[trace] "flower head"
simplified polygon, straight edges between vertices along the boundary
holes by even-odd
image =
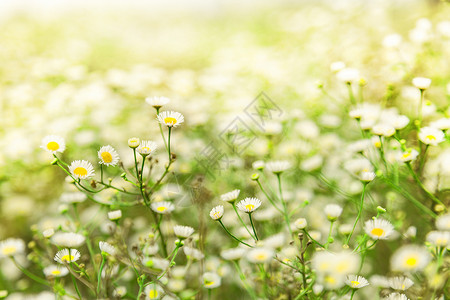
[[[367,286],[369,283],[365,277],[353,275],[348,275],[346,280],[346,284],[352,288],[357,289]]]
[[[335,221],[341,214],[343,210],[341,206],[336,204],[329,204],[325,206],[324,211],[327,216],[328,220],[333,221]]]
[[[221,200],[226,202],[233,203],[236,201],[239,195],[240,191],[241,190],[237,189],[230,192],[223,194],[220,196]]]
[[[100,241],[99,243],[99,247],[102,253],[106,253],[110,255],[115,255],[116,251],[115,247],[108,243],[103,241]]]
[[[159,109],[170,102],[170,99],[166,97],[154,96],[152,97],[147,97],[145,100],[145,101],[156,109]]]
[[[420,129],[418,136],[419,136],[419,140],[423,142],[424,144],[429,145],[437,146],[437,145],[445,140],[445,136],[442,130],[436,128],[430,127],[424,127]]]
[[[301,230],[305,228],[306,228],[307,224],[307,220],[304,218],[300,218],[294,221],[294,225],[296,229]]]
[[[158,120],[160,124],[165,125],[168,127],[177,127],[183,123],[184,121],[184,117],[181,113],[172,111],[164,111],[157,115],[157,120]]]
[[[102,146],[98,152],[98,156],[100,160],[100,162],[98,163],[108,166],[115,166],[119,161],[119,156],[115,149],[112,146],[108,145],[106,146]]]
[[[135,149],[133,148],[137,148],[140,144],[140,139],[136,137],[135,137],[128,139],[128,145],[129,147]]]
[[[60,152],[62,153],[65,149],[65,142],[63,138],[55,135],[49,135],[43,138],[41,148],[53,154],[57,154],[55,153]]]
[[[9,238],[0,242],[0,258],[6,257],[10,257],[14,256],[18,254],[21,254],[25,252],[25,244],[23,240],[15,238]]]
[[[426,239],[429,243],[435,246],[440,247],[446,248],[450,248],[450,231],[432,231],[427,234]]]
[[[224,213],[224,207],[221,205],[219,205],[215,207],[210,211],[210,217],[214,220],[220,220],[222,217]]]
[[[290,162],[286,161],[272,161],[266,163],[266,169],[271,172],[275,174],[279,174],[285,171],[291,167],[291,166]]]
[[[218,287],[221,285],[221,278],[218,274],[211,272],[207,272],[203,274],[203,284],[205,288],[210,289]]]
[[[394,271],[412,272],[419,271],[423,269],[427,266],[431,259],[430,255],[425,247],[414,245],[407,245],[400,248],[392,255],[391,260],[391,269]]]
[[[436,227],[438,230],[449,231],[450,231],[450,213],[447,214],[439,216],[438,217],[435,222]]]
[[[71,248],[75,248],[81,246],[85,241],[85,237],[82,235],[77,233],[71,232],[58,232],[51,237],[51,242],[56,245],[59,246]]]
[[[151,285],[147,285],[144,291],[146,296],[146,299],[152,299],[150,300],[157,299],[161,299],[161,294],[164,292],[162,288],[158,285],[154,284],[149,284]]]
[[[221,251],[221,255],[223,259],[228,260],[238,260],[247,252],[246,249],[242,248],[233,248],[229,249]]]
[[[157,145],[155,142],[151,141],[143,140],[137,148],[137,150],[143,157],[147,156],[151,154],[157,149]]]
[[[69,272],[67,268],[63,266],[57,265],[51,265],[44,268],[43,271],[46,277],[62,277],[68,274]]]
[[[392,224],[388,221],[383,219],[378,218],[373,220],[369,220],[365,222],[365,226],[364,228],[366,233],[372,238],[377,240],[388,239],[390,235],[394,232],[394,228]]]
[[[122,216],[122,212],[119,208],[119,210],[116,210],[108,212],[108,218],[112,221],[114,221],[120,219]]]
[[[69,170],[72,175],[75,179],[87,179],[94,176],[94,168],[91,163],[85,160],[74,160],[69,167]]]
[[[400,290],[404,291],[411,287],[414,283],[412,280],[407,277],[402,277],[399,276],[391,278],[388,281],[390,287],[395,290]]]
[[[403,152],[401,152],[398,158],[399,161],[404,162],[409,162],[415,160],[419,154],[417,150],[413,149],[410,148]]]
[[[240,201],[236,206],[242,211],[247,213],[251,213],[255,211],[256,209],[260,207],[261,203],[262,202],[258,199],[253,197],[253,198],[248,197],[243,200]]]
[[[55,254],[54,260],[57,262],[61,264],[73,262],[76,262],[80,257],[81,256],[79,251],[75,249],[63,249],[59,251]]]
[[[273,250],[269,248],[265,248],[259,247],[261,248],[253,248],[249,251],[248,252],[246,257],[249,262],[256,263],[263,263],[270,262],[275,254]]]
[[[192,235],[194,232],[194,228],[193,228],[189,226],[176,225],[173,229],[176,236],[181,239],[185,239]]]
[[[424,90],[429,88],[431,84],[431,79],[423,77],[415,77],[414,79],[413,77],[412,83],[415,87],[419,89]]]
[[[174,210],[175,209],[175,205],[174,207],[173,203],[166,201],[160,201],[158,202],[153,202],[151,205],[151,209],[157,213],[162,214],[168,214]]]

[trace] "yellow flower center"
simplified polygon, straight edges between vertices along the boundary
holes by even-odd
[[[379,237],[383,235],[384,234],[384,230],[380,228],[375,228],[373,229],[372,229],[371,233],[374,235]]]
[[[73,261],[75,257],[72,255],[66,254],[68,255],[64,255],[61,259],[61,261],[65,262],[63,261],[69,262]]]
[[[152,300],[153,299],[158,297],[158,291],[154,289],[152,289],[151,291],[150,289],[149,296]]]
[[[258,254],[254,257],[258,260],[265,260],[267,257],[268,256],[264,253],[260,253]]]
[[[327,276],[323,279],[328,283],[332,284],[336,283],[336,279],[334,277],[330,276]]]
[[[111,154],[108,152],[102,152],[101,155],[103,162],[107,163],[111,163],[113,159]]]
[[[253,210],[255,206],[252,204],[249,204],[245,205],[245,207],[248,211],[252,211]]]
[[[432,135],[428,135],[427,134],[426,139],[431,140],[436,140],[436,137]]]
[[[417,258],[415,257],[411,257],[406,260],[406,265],[412,267],[414,267],[417,263]]]
[[[164,120],[165,123],[168,124],[174,125],[178,122],[177,121],[175,118],[171,117],[166,117]]]
[[[53,151],[55,151],[59,149],[60,147],[58,143],[53,141],[49,142],[47,145],[47,149]]]
[[[406,159],[407,158],[411,156],[411,153],[404,153],[402,156],[402,158]]]
[[[160,212],[164,212],[167,208],[165,206],[161,206],[156,209]]]
[[[205,280],[204,284],[205,282],[205,286],[210,286],[214,284],[216,282],[213,281]]]
[[[351,281],[351,286],[354,287],[358,286],[360,283],[357,281]]]
[[[57,270],[53,270],[51,273],[51,274],[56,275],[60,275],[61,273],[61,271]]]
[[[376,148],[381,148],[381,142],[375,142],[375,144],[374,144]]]
[[[17,250],[17,248],[13,246],[7,246],[2,249],[2,253],[5,255],[9,255],[14,254]]]
[[[82,167],[78,167],[74,169],[74,174],[78,176],[86,176],[88,173],[86,169]]]
[[[217,219],[220,217],[220,213],[218,210],[217,212],[213,213],[214,218]]]
[[[142,147],[141,150],[141,152],[147,153],[150,152],[151,149],[148,147]]]

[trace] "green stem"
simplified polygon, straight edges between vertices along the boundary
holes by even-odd
[[[159,127],[162,138],[164,142],[165,147],[167,150],[167,142],[166,142],[164,134],[161,123],[159,121],[158,123]],[[158,116],[159,114],[159,112],[160,108],[156,108],[156,112]]]
[[[72,273],[70,271],[70,275],[75,289],[77,294],[78,295],[80,300],[82,300],[83,299],[79,290],[78,286],[76,282],[76,279]],[[70,267],[73,271],[73,264],[71,260],[70,265]],[[71,249],[69,247],[69,254],[71,253]]]
[[[411,174],[416,182],[419,186],[432,200],[438,204],[445,206],[439,199],[435,197],[432,193],[428,191],[412,168],[410,162],[407,162],[406,164]]]
[[[168,156],[170,162],[171,160],[171,131],[172,127],[168,127]]]
[[[351,295],[350,300],[352,300],[354,295],[356,291],[356,289],[353,289]]]
[[[221,220],[218,220],[218,221],[225,231],[234,239],[240,243],[241,243],[249,247],[253,248],[254,247],[242,241],[229,232],[227,228],[224,225]]]
[[[311,237],[309,233],[304,229],[302,231],[307,235],[310,240],[319,246],[325,249],[325,246],[319,242],[315,240],[315,239]]]
[[[420,89],[420,102],[418,108],[418,118],[419,122],[418,126],[420,129],[420,125],[422,122],[422,110],[424,95],[424,90],[422,89]]]
[[[284,212],[284,216],[287,227],[291,237],[292,237],[292,232],[290,224],[289,215],[287,209],[287,205],[283,198],[281,180],[281,174],[279,173],[276,174],[278,181],[278,185],[280,197],[280,200],[282,204]]]
[[[363,189],[361,197],[360,207],[358,213],[358,214],[354,223],[353,228],[347,239],[346,244],[348,247],[349,242],[359,220],[361,216],[363,208],[364,202],[365,191],[367,184],[368,183],[363,183]]]
[[[33,280],[43,285],[51,287],[50,286],[50,284],[48,282],[41,278],[33,274],[18,264],[14,257],[11,257],[11,259],[16,267],[23,273],[28,277]]]
[[[250,222],[253,230],[254,235],[257,241],[259,240],[252,220],[252,213],[247,214],[249,215]]]
[[[159,238],[160,238],[163,250],[164,257],[165,256],[167,256],[167,248],[164,236],[161,229],[161,223],[163,216],[161,213],[160,219],[157,225],[157,229],[159,234]]]
[[[101,176],[101,183],[103,183],[103,164],[100,164]]]
[[[235,260],[233,260],[233,262],[241,280],[244,286],[244,287],[250,295],[252,299],[257,299],[257,296],[255,292],[248,283],[244,273],[242,271],[240,267],[238,262]]]
[[[266,192],[261,183],[258,178],[256,181],[258,184],[261,190],[272,205],[274,208],[282,214],[283,214],[283,211],[275,205],[275,204],[271,197],[270,198],[267,192]]]
[[[136,148],[133,148],[134,161],[136,176],[137,179],[140,183],[140,178],[138,170],[138,165],[136,153]]]
[[[380,144],[380,155],[382,159],[383,163],[385,167],[385,170],[388,171],[387,163],[385,157],[384,148],[383,139],[382,141],[382,136],[379,136]]]
[[[356,100],[355,99],[352,88],[352,84],[349,82],[347,83],[346,83],[348,88],[349,98],[351,102],[351,104],[354,104],[352,105],[356,104]]]
[[[246,225],[238,212],[238,210],[237,210],[235,202],[231,203],[235,212],[239,219],[241,223],[247,231],[252,238],[256,240],[258,239],[253,235]]]
[[[106,258],[102,253],[102,260],[98,274],[97,283],[97,298],[100,294],[101,284],[101,276],[104,266],[106,262]]]
[[[141,172],[140,173],[140,181],[142,184],[143,180],[143,176],[144,168],[146,157],[147,156],[142,156]]]
[[[419,172],[422,173],[425,161],[426,161],[426,157],[427,151],[429,148],[429,144],[426,144],[423,153],[421,153],[420,163],[419,166]]]
[[[330,244],[332,232],[334,221],[330,221],[330,226],[328,235],[326,244],[325,245],[325,249],[328,249],[329,244]]]

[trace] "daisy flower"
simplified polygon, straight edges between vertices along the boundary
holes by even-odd
[[[224,207],[221,205],[219,205],[215,207],[210,211],[210,217],[214,220],[220,220],[222,217],[224,213]]]
[[[229,249],[221,251],[221,254],[220,254],[223,259],[232,261],[235,260],[239,260],[247,251],[246,249],[242,248],[231,248],[233,249]]]
[[[275,254],[275,253],[272,249],[268,248],[254,248],[247,252],[246,258],[249,262],[254,263],[263,263],[270,262]]]
[[[176,236],[181,239],[185,239],[192,235],[194,232],[194,228],[193,228],[189,226],[176,225],[173,229]]]
[[[63,249],[59,251],[58,251],[53,259],[57,262],[61,264],[73,262],[76,262],[80,257],[81,256],[79,251],[75,249]]]
[[[438,217],[435,222],[436,228],[439,230],[446,231],[450,231],[450,214],[446,214],[444,215],[438,216]]]
[[[236,201],[240,193],[240,191],[241,190],[237,189],[230,192],[223,194],[220,196],[221,200],[226,202],[233,203]]]
[[[62,277],[68,274],[69,272],[67,268],[63,266],[57,265],[51,265],[44,268],[43,271],[46,277]]]
[[[143,264],[148,267],[157,270],[164,270],[168,268],[170,264],[170,262],[166,259],[154,257],[150,258],[144,259]]]
[[[380,123],[373,126],[372,131],[375,135],[389,137],[395,134],[396,130],[395,129],[392,125],[384,123]]]
[[[119,161],[119,156],[115,149],[112,146],[108,145],[100,148],[98,152],[98,156],[100,160],[100,162],[98,163],[108,166],[115,166]]]
[[[151,207],[154,212],[161,214],[167,214],[171,212],[175,209],[175,207],[171,202],[165,201],[158,201],[160,202],[155,202],[151,203]]]
[[[170,101],[170,99],[166,97],[152,96],[154,97],[148,97],[145,99],[146,103],[147,103],[152,106],[156,109],[160,109],[162,106],[167,105]]]
[[[306,228],[307,224],[307,220],[304,218],[300,218],[294,221],[294,225],[296,229],[301,230],[305,228]]]
[[[262,202],[258,199],[253,197],[253,198],[248,197],[243,200],[242,200],[237,204],[237,208],[238,208],[242,211],[247,213],[251,213],[255,211],[256,209],[260,207],[261,203]]]
[[[55,135],[49,135],[45,137],[44,137],[42,141],[42,145],[40,147],[48,152],[55,154],[58,152],[62,153],[65,149],[65,142],[63,138]]]
[[[391,260],[391,269],[394,271],[408,272],[412,272],[419,271],[423,269],[427,266],[431,259],[430,255],[425,247],[414,245],[407,245],[400,248],[392,255]]]
[[[448,231],[432,231],[428,233],[426,237],[426,241],[433,245],[437,247],[450,248],[450,232]]]
[[[81,203],[85,201],[87,198],[86,194],[85,194],[81,192],[66,192],[61,195],[60,200],[61,202],[69,204],[77,203]]]
[[[72,175],[75,179],[87,179],[94,176],[94,168],[91,163],[85,160],[74,160],[69,167],[69,170]]]
[[[149,284],[151,285],[147,285],[144,291],[146,296],[146,299],[161,299],[161,294],[163,293],[163,289],[158,285],[154,284]]]
[[[204,258],[204,254],[199,250],[195,248],[183,246],[183,250],[186,256],[197,260],[200,260]]]
[[[184,117],[181,113],[172,111],[164,111],[157,115],[157,119],[160,124],[165,125],[168,127],[177,127],[183,123],[184,121]]]
[[[291,167],[291,166],[290,162],[286,161],[270,161],[272,162],[267,162],[265,167],[266,167],[267,170],[275,174],[279,174],[285,171]]]
[[[81,246],[85,241],[85,237],[83,235],[71,232],[58,232],[51,237],[50,241],[55,245],[63,247],[74,248]]]
[[[99,247],[102,253],[106,253],[110,255],[115,255],[116,251],[115,247],[108,243],[103,241],[100,241],[99,243]]]
[[[0,258],[7,257],[11,257],[25,252],[25,244],[23,240],[15,238],[9,238],[0,242]]]
[[[128,139],[128,146],[133,149],[138,147],[140,144],[140,139],[136,137],[135,137]]]
[[[405,151],[400,153],[398,160],[402,162],[409,162],[415,160],[419,154],[419,153],[417,150],[413,149],[408,149]]]
[[[205,288],[210,289],[218,287],[221,285],[221,277],[217,274],[213,272],[207,272],[203,274],[203,283]]]
[[[386,297],[383,299],[388,300],[409,300],[405,294],[393,293],[390,294]]]
[[[422,128],[421,128],[418,134],[419,138],[419,140],[423,142],[424,144],[429,145],[437,146],[437,145],[445,140],[445,136],[442,130],[436,128],[430,127],[424,127]]]
[[[407,277],[403,277],[397,276],[398,277],[389,278],[388,281],[390,287],[395,290],[400,290],[404,291],[411,287],[414,283],[412,280]]]
[[[373,220],[369,220],[365,222],[365,225],[364,229],[367,234],[373,239],[379,240],[383,240],[388,239],[389,236],[394,232],[394,228],[393,226],[389,221],[382,219],[376,218],[378,219]]]
[[[333,221],[335,221],[341,214],[343,210],[342,207],[336,204],[329,204],[325,206],[324,211],[327,216],[328,220]]]
[[[348,275],[346,280],[345,283],[349,286],[354,289],[358,289],[369,285],[369,283],[365,277],[353,275]]]
[[[412,79],[412,84],[417,88],[421,90],[424,90],[429,88],[431,84],[431,79],[423,77],[416,77]]]
[[[252,168],[256,170],[263,170],[265,166],[265,165],[264,161],[260,160],[256,161],[252,163]]]
[[[349,84],[359,79],[360,75],[359,71],[357,69],[349,68],[342,68],[336,75],[338,80],[339,80],[348,84]]]
[[[143,157],[147,156],[151,154],[157,149],[157,145],[155,142],[151,141],[143,140],[138,147],[137,150]]]
[[[122,216],[122,211],[120,210],[114,210],[116,211],[112,211],[108,212],[108,216],[109,220],[114,221],[120,219]]]

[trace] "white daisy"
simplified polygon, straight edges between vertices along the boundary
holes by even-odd
[[[157,149],[157,145],[155,142],[151,141],[144,140],[143,139],[137,148],[137,150],[143,157],[147,156],[151,154]]]
[[[147,97],[145,100],[145,101],[156,109],[159,109],[170,102],[170,99],[166,97],[154,96],[152,97]]]
[[[398,130],[402,129],[408,125],[410,121],[408,117],[404,115],[399,115],[395,117],[394,118],[391,122],[392,126],[397,130]]]
[[[168,268],[170,264],[170,262],[166,259],[154,257],[150,257],[152,258],[147,258],[143,260],[143,264],[148,267],[153,269],[160,270],[164,270]]]
[[[409,300],[405,294],[393,293],[390,294],[386,297],[383,299],[388,300]]]
[[[133,148],[137,148],[140,144],[140,139],[136,137],[135,137],[128,139],[128,145],[129,147],[135,149]]]
[[[57,154],[55,153],[60,152],[62,153],[65,149],[65,142],[63,138],[55,135],[49,135],[43,138],[41,148],[53,154]]]
[[[391,278],[388,279],[389,285],[392,289],[405,291],[406,290],[411,287],[414,283],[412,280],[407,277],[402,277],[399,276]]]
[[[100,162],[98,163],[108,166],[115,166],[119,161],[119,156],[115,149],[112,146],[108,145],[106,146],[102,146],[98,152],[98,156],[100,160]]]
[[[304,218],[300,218],[294,221],[294,225],[296,229],[301,230],[305,228],[306,228],[307,224],[307,220]]]
[[[172,111],[165,111],[158,114],[157,119],[160,124],[165,125],[168,127],[177,127],[183,123],[184,121],[184,117],[181,113]]]
[[[46,277],[62,277],[68,274],[69,272],[67,268],[63,266],[57,265],[51,265],[44,268],[43,271]]]
[[[75,179],[87,179],[94,176],[94,168],[91,163],[85,160],[74,160],[69,167],[69,170],[72,175]]]
[[[81,256],[79,251],[75,249],[70,249],[70,251],[69,253],[69,249],[63,249],[59,251],[58,251],[55,256],[54,259],[56,262],[63,264],[65,263],[76,262],[80,257]]]
[[[413,272],[423,270],[427,266],[431,259],[431,257],[429,253],[425,247],[414,245],[406,245],[396,250],[396,252],[392,255],[391,260],[391,269],[394,271]]]
[[[324,211],[329,221],[335,221],[341,214],[343,210],[343,209],[340,205],[334,204],[329,204],[325,206]]]
[[[213,272],[207,272],[203,274],[203,284],[205,288],[210,289],[218,287],[221,285],[221,277],[217,274]]]
[[[221,195],[220,197],[222,201],[228,202],[232,203],[236,201],[240,193],[240,190],[238,189],[232,191]]]
[[[116,248],[110,244],[106,242],[102,241],[99,242],[99,247],[103,255],[103,252],[108,254],[111,255],[115,255],[116,251]]]
[[[261,248],[254,248],[247,252],[246,258],[249,262],[254,263],[263,263],[270,262],[275,254],[274,250],[273,250],[269,248],[265,248],[259,247]]]
[[[351,288],[358,289],[369,285],[369,283],[365,277],[353,275],[348,275],[346,281],[345,281],[347,285],[351,287]]]
[[[400,152],[398,159],[399,161],[404,162],[409,162],[415,160],[419,154],[419,153],[417,150],[413,149],[410,148],[403,152]]]
[[[172,212],[175,208],[175,207],[173,204],[173,203],[166,201],[158,201],[160,202],[155,202],[151,203],[151,207],[154,212],[161,214],[168,214]]]
[[[197,260],[200,260],[204,258],[204,254],[199,250],[195,248],[183,246],[183,250],[186,256]]]
[[[116,211],[112,211],[108,212],[108,216],[109,220],[114,221],[120,219],[122,216],[122,211],[120,210],[114,210]]]
[[[255,211],[256,209],[260,207],[261,203],[262,202],[258,199],[253,197],[253,198],[248,197],[238,202],[236,206],[242,211],[247,213],[251,213]]]
[[[372,131],[375,135],[389,137],[395,134],[396,130],[395,129],[392,125],[385,123],[381,123],[373,126]]]
[[[450,213],[447,214],[439,216],[438,217],[435,222],[436,228],[439,230],[446,231],[450,231]]]
[[[446,248],[450,248],[450,231],[432,231],[427,234],[426,239],[429,243],[435,246],[440,247]]]
[[[445,136],[442,130],[436,128],[430,127],[424,127],[420,129],[418,136],[419,136],[419,140],[423,142],[424,144],[436,146],[440,143],[444,141],[445,141]]]
[[[0,242],[0,258],[7,257],[11,257],[25,252],[25,244],[23,240],[15,238],[9,238]]]
[[[210,211],[210,217],[214,220],[220,220],[222,217],[224,213],[224,207],[221,205],[219,205],[215,207]]]
[[[266,169],[271,172],[275,174],[279,174],[285,171],[291,167],[291,166],[290,162],[286,161],[272,161],[266,163]]]
[[[50,240],[53,244],[58,246],[72,248],[76,248],[82,245],[85,241],[85,237],[82,235],[77,233],[69,232],[58,232],[53,235]]]
[[[194,232],[194,228],[193,228],[189,226],[176,225],[173,229],[176,236],[181,239],[185,239],[192,235]]]
[[[252,168],[256,170],[263,170],[265,166],[265,162],[261,160],[259,160],[252,163]]]
[[[223,250],[220,255],[221,255],[223,259],[232,261],[235,260],[239,260],[247,251],[246,249],[242,248],[233,248],[231,249]]]
[[[357,69],[349,68],[342,68],[337,74],[337,79],[346,83],[349,84],[359,79],[360,75],[359,71]]]
[[[158,285],[154,284],[151,284],[146,286],[144,291],[146,296],[146,299],[161,299],[161,297],[163,293],[163,289]]]
[[[60,201],[64,203],[72,204],[75,203],[79,203],[84,202],[87,198],[86,194],[85,194],[81,192],[64,192],[60,197]]]
[[[394,232],[394,228],[392,224],[388,221],[380,218],[378,218],[374,220],[372,219],[367,221],[366,220],[364,229],[367,234],[373,239],[379,240],[383,240],[388,239],[390,235]]]
[[[415,87],[419,89],[424,90],[429,88],[431,84],[431,79],[423,77],[416,77],[412,79],[412,83]]]

